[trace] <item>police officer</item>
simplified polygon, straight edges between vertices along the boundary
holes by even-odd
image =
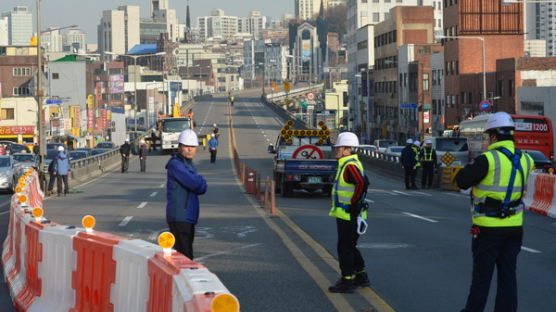
[[[413,177],[413,181],[412,189],[418,189],[415,183],[415,177],[416,179],[418,169],[422,167],[421,163],[419,159],[420,150],[421,146],[421,142],[417,140],[416,139],[413,143],[413,144],[412,148],[415,154],[415,161],[416,161],[414,169]]]
[[[359,160],[357,154],[353,154],[353,147],[359,147],[359,141],[356,135],[350,132],[344,132],[339,135],[334,150],[335,157],[338,161],[338,167],[332,192],[332,206],[329,215],[336,218],[338,238],[337,247],[339,263],[342,276],[334,285],[329,287],[329,291],[335,293],[352,293],[356,287],[369,287],[369,281],[365,269],[365,263],[356,245],[359,237],[358,228],[358,216],[365,220],[367,216],[364,201],[368,183],[362,164]]]
[[[416,188],[415,180],[416,170],[416,164],[417,164],[415,151],[414,148],[413,141],[411,138],[406,141],[406,147],[402,150],[401,155],[401,162],[404,169],[404,175],[405,185],[406,189],[412,189]]]
[[[419,156],[419,160],[421,164],[422,168],[422,176],[421,185],[423,189],[426,187],[430,189],[432,187],[434,175],[434,169],[437,165],[437,155],[435,150],[432,146],[432,140],[428,138],[425,142],[424,146],[421,150]]]
[[[471,229],[472,238],[473,267],[472,280],[464,312],[483,311],[487,300],[491,279],[496,265],[498,285],[494,312],[512,312],[517,311],[517,292],[516,269],[517,257],[521,249],[523,234],[523,213],[524,205],[522,199],[529,175],[534,166],[534,160],[528,155],[515,148],[513,132],[516,127],[510,115],[504,112],[498,112],[489,117],[486,128],[489,139],[488,151],[477,157],[472,164],[468,165],[457,174],[456,181],[460,188],[465,189],[471,187],[473,225]]]
[[[127,172],[129,165],[129,160],[131,148],[129,139],[126,139],[124,144],[120,147],[121,161],[121,172],[123,173]]]
[[[140,166],[140,170],[141,172],[145,172],[146,170],[146,162],[148,154],[148,148],[146,144],[145,140],[141,139],[140,141],[139,152]]]

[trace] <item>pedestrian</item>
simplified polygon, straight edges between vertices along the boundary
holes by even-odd
[[[71,170],[71,165],[68,157],[63,146],[58,146],[58,153],[57,157],[52,161],[56,161],[57,190],[57,195],[61,197],[62,191],[62,182],[63,184],[63,193],[65,197],[69,192],[69,185],[68,176]]]
[[[32,151],[34,153],[32,154],[39,155],[40,151],[39,145],[38,143],[34,143]]]
[[[120,147],[121,161],[121,172],[124,173],[128,171],[129,163],[129,159],[130,155],[131,147],[129,139],[126,139],[124,144]]]
[[[418,171],[422,166],[419,159],[420,150],[421,146],[421,142],[417,140],[416,139],[413,143],[413,147],[412,147],[414,151],[416,160],[414,176],[414,180],[417,177]],[[413,189],[418,189],[416,185],[414,185]]]
[[[233,107],[235,99],[236,98],[232,95],[231,94],[228,98],[229,101],[232,107]]]
[[[334,150],[334,155],[338,162],[338,167],[332,192],[332,206],[329,215],[336,218],[338,240],[337,248],[341,277],[334,285],[329,287],[329,291],[335,293],[352,293],[356,287],[369,287],[369,281],[365,269],[365,262],[356,246],[359,236],[358,225],[359,219],[364,223],[367,217],[365,198],[368,182],[363,166],[353,148],[359,146],[359,139],[354,133],[344,132],[339,135]]]
[[[145,140],[141,139],[140,141],[139,152],[140,166],[140,170],[141,172],[145,172],[146,170],[146,163],[148,152],[148,148],[146,144]]]
[[[210,161],[211,163],[215,163],[217,151],[218,141],[216,138],[216,136],[213,132],[213,134],[211,134],[211,138],[208,142],[209,150],[211,156],[210,157]]]
[[[156,143],[157,137],[156,130],[154,129],[152,129],[151,136],[151,146],[153,151],[157,150],[156,149]]]
[[[413,143],[414,143],[411,138],[406,141],[406,147],[402,150],[401,155],[401,163],[404,169],[404,177],[405,185],[406,189],[417,189],[415,182],[416,174],[416,164],[417,164],[415,151]]]
[[[57,163],[56,159],[53,159],[48,166],[49,180],[49,181],[47,189],[47,195],[52,195],[54,186],[55,181],[56,183],[57,173]]]
[[[199,216],[199,201],[198,196],[204,194],[207,189],[207,184],[205,179],[198,173],[196,168],[193,163],[199,145],[197,136],[193,130],[187,129],[182,132],[178,139],[178,153],[172,156],[166,165],[167,173],[167,196],[166,217],[170,231],[176,238],[175,249],[189,258],[193,260],[193,244],[195,232],[195,225],[197,224]]]
[[[216,123],[214,123],[213,125],[213,129],[212,133],[216,136],[217,140],[219,136],[219,128],[218,128]]]
[[[515,125],[510,115],[504,112],[499,112],[490,116],[487,123],[485,132],[488,136],[489,144],[487,151],[475,158],[474,162],[466,166],[456,175],[456,182],[460,188],[465,189],[472,187],[471,193],[472,205],[471,209],[473,226],[471,227],[472,241],[473,267],[472,280],[464,312],[484,311],[488,296],[494,268],[497,268],[497,290],[494,312],[517,312],[518,300],[516,273],[517,257],[521,249],[523,237],[523,215],[524,205],[522,200],[529,175],[534,167],[534,161],[527,153],[523,153],[515,147],[514,136]]]
[[[435,150],[432,146],[432,139],[428,139],[423,143],[425,143],[419,154],[419,160],[421,164],[422,168],[422,177],[421,184],[422,188],[431,188],[433,184],[434,170],[437,166],[437,155]]]

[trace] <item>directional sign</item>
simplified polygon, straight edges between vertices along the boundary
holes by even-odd
[[[63,103],[65,101],[62,99],[47,99],[45,102],[45,104],[50,105],[58,105]]]
[[[316,98],[316,93],[312,92],[308,92],[310,93],[307,93],[306,97],[308,101],[314,101]]]
[[[487,100],[483,100],[479,105],[480,110],[483,111],[488,111],[491,107],[491,103],[488,101]]]
[[[456,159],[451,153],[447,152],[439,159],[449,167]]]
[[[300,147],[295,150],[292,156],[293,159],[323,159],[324,157],[323,153],[317,146],[311,145],[305,145]]]

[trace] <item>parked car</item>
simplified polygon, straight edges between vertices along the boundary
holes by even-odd
[[[32,168],[38,168],[39,163],[38,160],[38,156],[34,154],[26,153],[18,153],[11,155],[14,162],[14,177],[17,182],[20,176],[24,174],[27,169]]]
[[[93,148],[90,148],[86,147],[84,148],[79,148],[75,149],[75,151],[79,151],[86,152],[88,156],[90,156],[92,152]]]
[[[6,155],[11,155],[17,153],[30,153],[31,151],[26,145],[20,144],[15,143],[10,141],[0,141],[0,143],[5,151]]]
[[[467,138],[445,137],[431,137],[432,147],[436,150],[438,162],[442,163],[440,159],[448,152],[453,155],[456,159],[452,165],[457,166],[465,166],[470,160],[470,154],[468,142]]]
[[[406,147],[404,146],[390,146],[386,149],[385,154],[392,156],[402,157],[401,156],[401,151]]]
[[[64,147],[65,150],[67,150],[67,146],[63,143],[47,143],[47,150],[57,150],[60,146]]]
[[[11,156],[1,155],[0,158],[0,189],[5,190],[9,192],[13,192],[14,186],[14,173],[13,160]]]
[[[534,150],[523,150],[523,152],[525,152],[529,154],[533,159],[535,163],[535,170],[539,172],[545,173],[549,173],[551,170],[551,168],[553,172],[555,168],[551,160],[546,157],[542,152]]]
[[[386,152],[386,150],[389,146],[393,146],[397,145],[397,142],[395,140],[383,139],[379,139],[374,141],[374,145],[377,147],[379,152]]]
[[[90,155],[85,151],[70,151],[69,154],[70,160],[76,160],[88,157]]]
[[[92,150],[91,156],[97,155],[109,152],[113,149],[100,148],[96,148]]]
[[[95,149],[113,149],[117,148],[117,145],[113,142],[101,142],[96,145]]]

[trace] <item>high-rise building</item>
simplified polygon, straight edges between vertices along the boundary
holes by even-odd
[[[59,29],[49,29],[41,33],[41,45],[46,52],[63,52],[63,37]]]
[[[526,23],[525,38],[528,40],[546,40],[546,56],[556,56],[556,16],[553,15],[556,11],[556,3],[552,2],[547,2],[545,3],[528,3],[526,6],[526,14],[525,12]]]
[[[139,6],[121,6],[116,10],[105,10],[98,26],[98,46],[100,54],[108,51],[117,54],[125,54],[136,45],[140,43],[140,10]]]
[[[5,46],[9,45],[9,41],[8,24],[8,19],[7,17],[3,17],[1,18],[0,19],[0,46]]]
[[[329,4],[329,0],[295,0],[295,14],[298,19],[307,20],[312,20],[317,18],[321,5],[321,1],[325,10],[327,9]]]
[[[260,11],[251,11],[248,17],[247,16],[248,28],[248,32],[253,35],[254,39],[262,39],[263,35],[263,31],[266,27],[266,21],[267,21],[266,17],[262,15]]]
[[[217,37],[225,39],[231,38],[238,33],[238,17],[232,16],[226,16],[224,10],[214,10],[211,14],[211,16],[207,16],[197,17],[197,27],[199,27],[201,40],[205,40],[209,38]]]
[[[169,35],[169,40],[172,42],[177,42],[180,35],[177,14],[175,9],[169,9],[169,0],[152,0],[151,5],[151,15],[153,22],[160,23],[164,23],[166,27],[166,31]]]
[[[11,11],[2,13],[1,18],[7,18],[8,30],[8,37],[9,45],[28,45],[33,35],[33,16],[31,12],[28,7],[24,6],[17,6]]]
[[[86,34],[80,30],[78,29],[70,29],[67,33],[64,38],[64,50],[67,51],[77,51],[81,50],[85,51],[86,49]]]

